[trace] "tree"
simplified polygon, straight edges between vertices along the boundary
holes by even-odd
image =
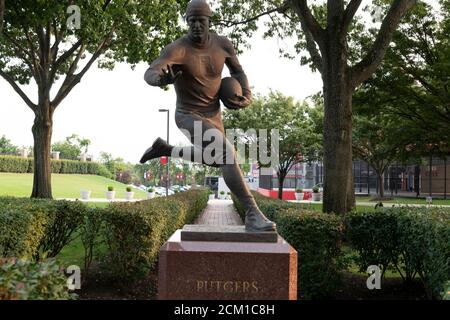
[[[355,113],[366,118],[382,122],[377,126],[391,137],[389,146],[387,141],[376,141],[376,137],[372,142],[383,144],[373,152],[381,153],[379,159],[389,160],[390,156],[381,156],[389,148],[393,153],[399,145],[406,146],[406,150],[399,149],[401,153],[401,161],[416,164],[415,175],[415,190],[419,196],[419,187],[420,167],[423,157],[434,156],[445,158],[450,154],[450,102],[449,81],[450,67],[448,63],[448,58],[450,54],[450,43],[447,38],[450,30],[450,15],[448,11],[450,4],[449,0],[439,2],[440,9],[437,15],[429,14],[432,10],[430,6],[424,3],[418,5],[406,15],[404,22],[394,34],[393,41],[394,45],[388,50],[383,63],[373,77],[364,82],[354,97]],[[388,127],[392,128],[394,132],[387,132]],[[364,36],[370,38],[370,33]]]
[[[384,198],[384,175],[385,171],[395,160],[399,160],[402,154],[406,152],[404,142],[401,138],[402,132],[402,128],[401,123],[398,118],[395,118],[384,115],[371,116],[362,115],[354,116],[353,137],[353,149],[356,156],[370,165],[376,173],[378,178],[379,194],[380,198]]]
[[[257,96],[249,107],[243,110],[236,111],[227,111],[224,116],[224,124],[226,129],[241,129],[244,131],[251,129],[259,130],[264,129],[270,130],[277,129],[279,133],[279,163],[273,168],[276,170],[278,179],[278,197],[282,199],[283,188],[285,177],[301,154],[306,161],[315,160],[320,146],[321,135],[314,132],[314,127],[312,119],[308,115],[309,107],[305,104],[295,103],[292,97],[287,97],[278,92],[271,92],[267,97]],[[261,138],[249,135],[242,134],[239,138],[250,144],[255,143],[260,149]],[[267,146],[271,145],[270,139],[268,139]]]
[[[365,80],[371,76],[380,64],[391,41],[394,32],[406,12],[415,4],[416,0],[389,0],[390,6],[370,47],[357,62],[351,64],[354,57],[359,55],[354,52],[361,47],[349,48],[350,32],[355,26],[354,17],[363,0],[350,0],[346,6],[344,0],[327,0],[325,6],[308,6],[308,0],[275,0],[271,1],[251,0],[243,7],[240,0],[220,1],[216,22],[220,27],[233,27],[232,33],[236,41],[242,41],[244,35],[248,36],[257,29],[256,20],[263,16],[270,16],[265,36],[277,36],[284,37],[297,36],[299,40],[296,46],[298,52],[305,48],[309,53],[309,59],[303,58],[302,62],[310,62],[313,68],[321,73],[323,82],[324,112],[324,191],[323,212],[334,212],[340,214],[350,211],[355,203],[352,170],[352,96],[356,88]]]
[[[82,138],[79,140],[79,144],[82,149],[84,148],[83,152],[86,154],[87,154],[89,146],[91,143],[92,142],[88,139],[86,138]]]
[[[12,144],[10,140],[5,137],[4,135],[0,137],[0,154],[16,155],[18,152],[18,147]]]
[[[69,0],[55,1],[43,1],[17,0],[8,2],[4,16],[3,32],[0,37],[0,74],[13,88],[35,114],[35,120],[32,129],[34,141],[34,176],[32,197],[52,198],[51,180],[50,151],[54,111],[80,81],[96,60],[101,68],[113,69],[115,61],[126,61],[132,65],[142,61],[152,61],[163,47],[180,34],[179,19],[179,12],[184,12],[187,0],[144,1],[117,0],[91,1],[85,0],[75,2],[80,7],[72,6],[74,2]],[[38,88],[36,103],[22,90],[21,85],[28,84],[33,78]],[[52,94],[53,86],[59,77],[63,77],[60,87]],[[80,28],[74,23],[81,17]]]
[[[450,16],[446,11],[445,4],[449,5],[450,1],[446,0],[441,2],[440,18],[429,14],[431,7],[423,3],[417,6],[407,16],[404,23],[394,35],[393,43],[396,45],[389,49],[383,64],[371,79],[367,80],[362,86],[355,98],[355,104],[366,105],[361,110],[362,112],[383,113],[403,119],[404,129],[410,131],[412,143],[418,140],[422,141],[422,151],[428,143],[439,143],[450,140],[450,100],[449,81],[450,67],[448,61],[450,54],[450,43],[448,39],[448,31],[450,31]],[[375,100],[377,107],[373,108]]]
[[[83,146],[87,151],[87,147],[90,143],[90,140],[86,138],[80,138],[77,134],[73,134],[67,137],[64,141],[55,142],[52,146],[52,151],[56,151],[60,152],[60,158],[65,159],[73,160],[77,160],[81,153]]]

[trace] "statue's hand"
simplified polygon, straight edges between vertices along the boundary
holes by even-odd
[[[240,109],[245,108],[251,104],[251,100],[244,96],[236,94],[234,98],[227,101],[230,108],[233,109]]]
[[[181,77],[182,71],[179,71],[175,74],[171,65],[167,65],[167,69],[162,68],[162,73],[164,73],[160,76],[159,83],[160,86],[165,86],[171,84],[173,84],[180,75]]]

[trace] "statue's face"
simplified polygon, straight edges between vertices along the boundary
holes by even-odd
[[[190,16],[187,20],[187,21],[189,28],[189,35],[191,39],[195,42],[200,43],[204,43],[207,39],[207,38],[209,31],[209,26],[210,22],[209,17],[205,16]]]

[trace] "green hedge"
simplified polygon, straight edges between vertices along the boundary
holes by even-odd
[[[82,224],[85,216],[89,208],[80,202],[56,201],[51,200],[20,198],[4,197],[0,197],[0,257],[11,257],[29,259],[39,258],[43,254],[47,257],[55,257],[73,238],[73,236]]]
[[[12,257],[28,259],[36,257],[41,242],[45,235],[46,228],[50,221],[50,218],[45,206],[45,202],[39,200],[34,202],[22,200],[15,201],[11,198],[0,198],[0,257]]]
[[[358,253],[357,263],[361,271],[365,271],[369,265],[379,265],[383,270],[390,269],[396,269],[407,283],[417,276],[422,279],[428,298],[440,298],[445,290],[445,284],[450,278],[450,210],[438,208],[431,209],[427,208],[418,208],[405,207],[381,210],[374,212],[350,213],[345,219],[346,231],[346,237],[350,240],[353,247]]]
[[[104,228],[99,228],[101,236],[106,241],[107,249],[104,266],[111,277],[124,281],[144,276],[155,267],[160,247],[174,232],[185,224],[190,223],[200,214],[207,204],[208,190],[202,189],[187,192],[168,197],[163,197],[135,203],[116,203],[105,209],[102,217],[104,224]]]
[[[54,260],[50,260],[39,262],[11,259],[0,259],[0,300],[64,300],[76,298],[76,295],[69,293],[67,286],[67,279]]]
[[[109,178],[113,177],[104,165],[94,162],[85,162],[70,160],[51,160],[51,167],[52,173],[61,174],[91,174],[103,176]],[[0,156],[0,172],[19,173],[32,173],[34,169],[34,165],[33,158],[28,158],[9,156]]]
[[[332,297],[341,284],[341,272],[346,266],[344,255],[341,249],[342,229],[342,221],[340,217],[304,209],[301,205],[267,197],[253,193],[258,206],[267,217],[277,223],[277,232],[285,239],[298,251],[298,286],[301,296],[308,299],[321,298]],[[243,220],[245,216],[245,210],[233,194],[232,199]]]

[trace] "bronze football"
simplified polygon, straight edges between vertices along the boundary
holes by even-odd
[[[240,84],[235,78],[231,77],[225,77],[227,78],[223,78],[221,82],[221,86],[219,92],[219,97],[222,102],[227,108],[236,109],[236,107],[231,104],[229,100],[236,100],[236,95],[242,96],[243,92],[242,93],[242,88]]]

